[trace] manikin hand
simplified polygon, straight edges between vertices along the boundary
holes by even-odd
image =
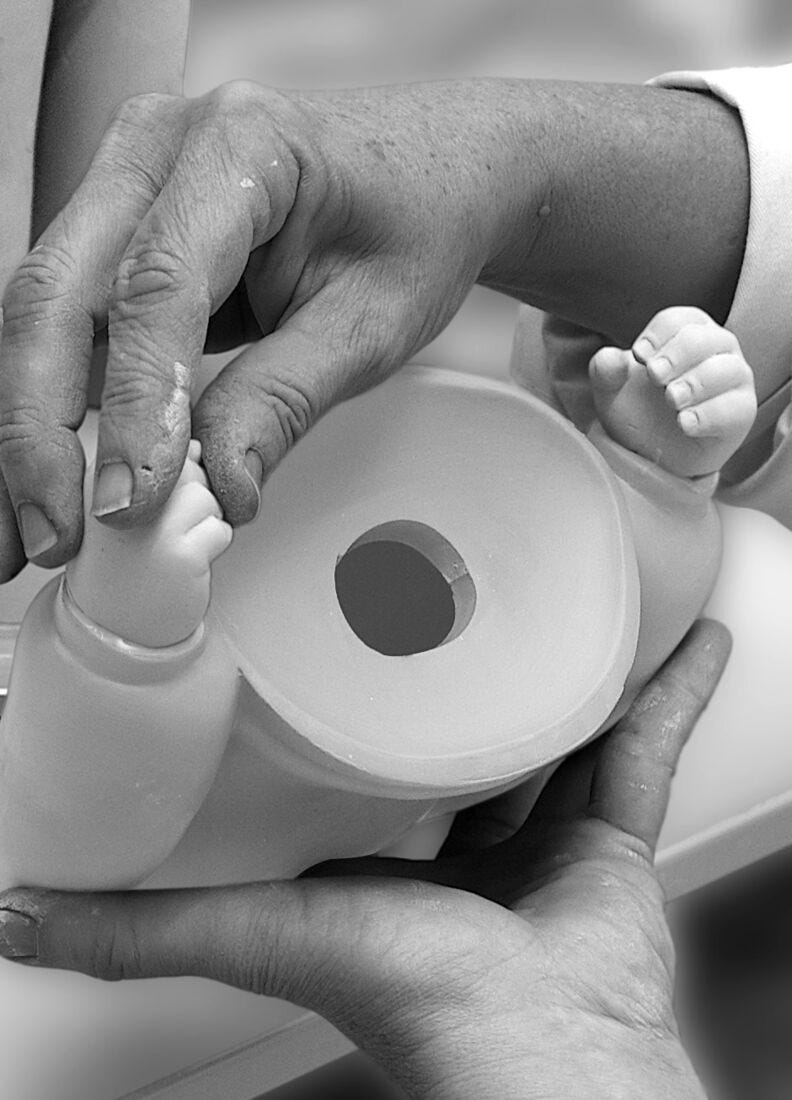
[[[199,442],[192,440],[180,477],[164,508],[150,522],[129,530],[114,530],[88,516],[81,550],[66,570],[69,591],[76,605],[92,622],[132,643],[152,647],[171,646],[188,638],[202,622],[210,599],[210,564],[231,543],[232,529],[222,518],[219,507],[209,488],[200,464],[201,450]]]
[[[603,347],[592,358],[589,371],[598,418],[613,439],[671,472],[688,478],[717,472],[742,444],[753,422],[757,407],[753,373],[742,355],[737,338],[701,310],[691,307],[672,307],[659,312],[629,348]]]
[[[332,404],[381,380],[442,330],[476,281],[553,310],[580,324],[623,338],[671,298],[698,303],[718,316],[727,308],[741,261],[748,192],[742,131],[736,113],[713,97],[657,88],[530,81],[474,80],[324,93],[280,93],[240,81],[193,100],[156,95],[131,99],[118,111],[80,187],[19,268],[6,289],[0,366],[0,579],[8,579],[29,559],[51,568],[76,555],[83,532],[83,457],[76,430],[84,416],[93,335],[108,328],[109,352],[99,429],[94,514],[115,528],[148,522],[164,504],[182,467],[191,431],[201,442],[209,482],[228,522],[235,526],[255,516],[261,482],[298,437]],[[248,344],[204,393],[190,417],[190,381],[203,352]]]
[[[202,975],[316,1009],[382,1063],[410,1095],[423,1098],[606,1100],[704,1097],[678,1038],[672,1006],[674,955],[652,859],[679,753],[718,680],[730,646],[724,627],[700,622],[612,731],[561,766],[525,824],[495,846],[481,848],[482,837],[492,837],[494,808],[486,805],[461,818],[443,856],[426,863],[372,859],[328,864],[298,881],[210,889],[90,895],[16,889],[0,896],[0,950],[7,956],[39,965],[72,968],[105,979],[184,974]]]

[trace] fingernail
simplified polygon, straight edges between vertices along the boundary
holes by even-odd
[[[654,347],[650,340],[645,337],[640,337],[634,344],[632,348],[633,354],[644,363],[654,352]]]
[[[131,502],[133,489],[133,477],[132,472],[126,464],[120,461],[113,461],[102,466],[95,481],[93,501],[91,511],[94,516],[101,517],[127,508]]]
[[[698,429],[699,423],[699,418],[695,410],[687,409],[678,414],[678,422],[681,428],[685,431]]]
[[[17,511],[18,520],[27,559],[33,559],[53,547],[57,542],[57,533],[54,527],[42,510],[32,502],[22,502]]]
[[[36,922],[29,916],[10,910],[0,910],[0,957],[8,959],[31,959],[38,957],[38,930]]]
[[[668,398],[674,407],[680,409],[691,401],[692,397],[692,393],[690,385],[682,380],[668,384],[666,391]]]
[[[666,381],[671,375],[673,371],[670,361],[666,358],[661,356],[653,359],[646,364],[648,372],[656,381],[661,383]]]

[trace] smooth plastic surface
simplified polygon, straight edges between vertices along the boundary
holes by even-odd
[[[209,606],[212,562],[229,544],[232,534],[230,526],[221,520],[221,510],[210,490],[200,464],[200,443],[192,440],[181,474],[167,503],[149,523],[125,530],[115,530],[86,513],[83,541],[78,554],[65,568],[69,593],[82,615],[105,631],[138,646],[165,650],[187,640],[200,628]],[[86,476],[86,495],[90,498],[93,482],[93,466]]]
[[[0,726],[0,886],[32,884],[66,888],[111,888],[133,885],[167,857],[195,815],[215,777],[229,735],[235,703],[236,679],[218,642],[201,629],[183,645],[169,648],[167,656],[108,637],[78,613],[60,577],[51,580],[31,604],[19,636],[6,706]]]
[[[0,1081],[4,1094],[26,1100],[108,1100],[178,1070],[178,1082],[142,1089],[141,1100],[208,1094],[246,1100],[283,1081],[281,1025],[300,1016],[296,1009],[192,978],[103,985],[77,975],[33,970],[0,962]],[[787,657],[792,647],[792,534],[766,517],[741,509],[725,508],[723,513],[725,549],[723,568],[708,611],[728,622],[735,636],[735,649],[724,679],[684,753],[674,783],[669,813],[661,839],[659,861],[664,880],[673,897],[787,845],[792,832],[789,669]],[[319,1027],[327,1059],[348,1049],[333,1028],[317,1020],[293,1026],[293,1074],[310,1069]],[[16,619],[49,575],[29,565],[18,580],[0,590],[0,615]],[[82,434],[89,450],[94,422],[91,417]]]
[[[253,690],[307,740],[306,752],[327,754],[358,783],[388,781],[397,787],[458,792],[512,778],[556,758],[591,735],[614,707],[633,659],[639,612],[637,578],[631,534],[617,483],[599,454],[567,421],[515,388],[439,370],[411,369],[331,412],[292,451],[267,483],[258,522],[241,530],[214,571],[212,607]],[[351,628],[339,603],[335,582],[338,563],[374,529],[393,523],[425,526],[452,547],[475,592],[475,609],[464,627],[440,645],[406,656],[388,656],[365,644]]]
[[[172,617],[163,597],[151,602],[144,564],[150,552],[152,590],[160,592],[164,561],[158,531],[134,533],[130,571],[121,535],[89,527],[86,556],[67,572],[67,587],[44,592],[25,621],[0,738],[4,809],[0,822],[0,865],[11,880],[58,886],[183,885],[291,875],[320,860],[380,850],[421,820],[457,809],[535,773],[594,735],[676,644],[711,590],[719,551],[719,528],[710,499],[621,450],[609,456],[625,480],[618,480],[597,449],[564,419],[515,387],[417,367],[332,411],[287,457],[265,486],[259,520],[238,532],[229,551],[214,564],[211,613],[194,635],[172,647],[134,645],[115,634],[119,622],[145,626],[152,606],[167,627]],[[162,517],[165,530],[182,511],[177,492]],[[688,562],[684,581],[666,567],[668,560]],[[67,597],[73,579],[80,599]]]

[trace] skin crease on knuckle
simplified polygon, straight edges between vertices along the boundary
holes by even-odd
[[[73,423],[57,425],[52,423],[52,411],[40,401],[28,396],[25,401],[19,400],[13,408],[0,408],[0,462],[5,469],[28,470],[34,467],[50,471],[46,480],[49,490],[47,495],[53,495],[52,488],[64,488],[59,472],[64,465],[71,465],[77,445],[73,436],[73,430],[80,421],[77,417]]]
[[[140,179],[146,190],[155,196],[162,187],[173,164],[179,144],[173,137],[186,127],[187,101],[179,97],[153,93],[132,97],[118,107],[100,144],[95,163],[106,164],[113,180],[130,174]]]
[[[204,306],[208,307],[209,296],[204,286],[202,296],[197,293],[191,280],[189,267],[177,244],[166,231],[159,233],[153,228],[142,241],[133,242],[119,266],[114,285],[110,316],[110,325],[133,319],[159,305],[163,305],[190,290],[194,296],[203,298]]]
[[[141,408],[148,408],[146,443],[152,434],[163,436],[163,445],[176,429],[188,430],[190,362],[200,357],[203,340],[202,324],[208,314],[208,296],[205,286],[195,288],[176,249],[160,242],[146,241],[122,262],[117,278],[110,313],[111,357],[104,403],[105,420],[121,428],[127,418],[139,418]],[[170,329],[151,337],[150,318],[161,313],[173,301]]]
[[[73,258],[67,250],[54,244],[42,242],[36,245],[17,269],[6,290],[3,301],[3,339],[7,347],[30,342],[38,323],[56,320],[60,326],[76,327],[93,333],[93,319],[88,309],[71,293],[77,275]]]
[[[288,118],[294,115],[293,105],[283,94],[250,81],[239,80],[224,84],[191,103],[191,123],[196,130],[205,130],[224,180],[247,181],[245,188],[254,231],[248,252],[269,241],[279,233],[294,206],[299,191],[304,197],[307,185],[313,190],[314,168],[310,173],[311,181],[302,179],[301,159],[292,134],[302,132],[297,125],[288,126]],[[318,208],[315,196],[312,206]]]
[[[171,483],[181,469],[190,434],[189,389],[189,371],[179,362],[167,358],[164,363],[155,349],[137,341],[124,353],[123,372],[116,361],[112,382],[107,384],[103,406],[104,453],[111,457],[119,448],[133,469],[137,486],[148,495],[156,495],[164,485]]]

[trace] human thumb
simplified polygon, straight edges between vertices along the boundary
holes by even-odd
[[[234,526],[252,521],[258,510],[261,486],[285,455],[329,408],[383,379],[410,356],[415,343],[410,324],[395,307],[388,311],[376,308],[377,293],[361,299],[348,278],[324,290],[295,313],[274,332],[246,348],[226,366],[202,394],[193,411],[192,429],[203,448],[203,460],[213,491],[222,506],[225,519]]]

